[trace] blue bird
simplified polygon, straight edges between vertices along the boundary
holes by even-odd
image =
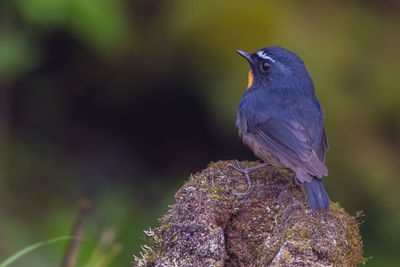
[[[250,190],[251,184],[248,174],[253,170],[267,165],[288,168],[294,172],[297,180],[306,190],[309,207],[314,211],[319,210],[329,210],[330,201],[322,182],[321,178],[328,175],[328,171],[325,165],[325,153],[328,148],[328,143],[324,128],[324,115],[320,104],[315,94],[313,82],[303,62],[295,53],[278,46],[270,46],[253,53],[248,53],[240,50],[236,51],[249,62],[249,83],[246,91],[241,99],[238,111],[236,124],[239,130],[239,134],[246,145],[250,147],[256,156],[261,159],[264,163],[251,167],[243,168],[238,165],[235,169],[245,174]]]

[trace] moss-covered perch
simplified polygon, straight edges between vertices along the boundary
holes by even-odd
[[[175,199],[169,210],[160,220],[160,227],[145,232],[150,238],[140,257],[135,257],[134,266],[356,266],[364,261],[362,254],[362,243],[356,219],[348,214],[337,204],[331,202],[331,211],[313,213],[308,208],[302,191],[293,181],[293,174],[287,170],[270,167],[259,169],[251,173],[252,189],[248,195],[236,195],[246,190],[247,184],[244,176],[226,165],[232,161],[220,161],[211,164],[204,170],[192,176],[176,194]],[[240,162],[244,164],[255,165],[257,162]]]

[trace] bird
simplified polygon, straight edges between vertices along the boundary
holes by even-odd
[[[263,163],[250,167],[241,167],[236,160],[237,166],[230,165],[246,176],[249,191],[251,187],[249,173],[255,169],[270,165],[280,168],[287,168],[293,171],[295,175],[295,182],[301,186],[307,198],[309,207],[313,211],[330,209],[330,200],[322,182],[322,177],[328,175],[328,170],[325,164],[325,154],[328,149],[328,142],[324,127],[324,112],[316,96],[313,81],[302,59],[293,52],[279,46],[269,46],[252,53],[237,50],[238,54],[245,58],[249,62],[248,85],[242,97],[238,108],[236,125],[240,136],[244,142]]]

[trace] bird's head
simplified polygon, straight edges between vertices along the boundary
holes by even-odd
[[[236,51],[249,62],[249,78],[248,89],[274,89],[279,90],[280,88],[287,89],[297,90],[297,93],[302,93],[299,91],[305,91],[314,92],[313,83],[303,62],[296,54],[284,48],[277,46],[272,46],[261,49],[254,53],[250,53],[239,50]]]

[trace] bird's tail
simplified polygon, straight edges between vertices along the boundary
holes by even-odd
[[[311,183],[305,182],[308,201],[309,207],[314,211],[322,209],[325,210],[329,210],[330,202],[329,196],[328,195],[325,189],[321,179],[317,177],[313,177],[312,181],[310,182]]]

